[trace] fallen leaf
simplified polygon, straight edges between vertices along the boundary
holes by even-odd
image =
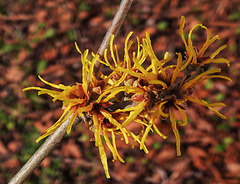
[[[20,166],[20,161],[17,159],[11,158],[13,159],[10,159],[6,161],[3,163],[2,162],[2,167],[9,168],[15,168]]]
[[[5,155],[9,154],[8,153],[8,151],[4,144],[3,145],[2,141],[0,141],[0,154]]]
[[[20,83],[18,82],[22,81],[24,74],[24,73],[20,68],[16,66],[12,66],[12,67],[7,69],[6,74],[6,79],[10,81],[16,83]]]

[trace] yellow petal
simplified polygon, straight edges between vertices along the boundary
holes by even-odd
[[[146,37],[147,38],[143,39],[143,47],[146,51],[148,54],[151,60],[152,70],[152,72],[155,74],[157,74],[157,66],[159,62],[159,61],[156,56],[153,50],[151,43],[150,37],[148,32],[146,32]]]
[[[213,103],[209,104],[205,101],[204,100],[200,100],[194,97],[187,96],[184,98],[192,102],[198,103],[207,107],[218,116],[223,119],[226,119],[226,116],[223,115],[215,109],[211,108],[214,107],[218,107],[225,106],[225,104],[221,103]]]
[[[36,87],[28,87],[21,90],[24,92],[30,90],[42,90],[44,88]]]
[[[172,129],[176,139],[176,144],[177,156],[181,156],[180,143],[180,136],[177,128],[176,121],[174,113],[174,111],[171,107],[169,110],[170,116],[170,120],[172,124]]]
[[[36,141],[37,143],[41,140],[55,132],[55,130],[53,130],[48,132],[47,132],[39,137],[38,138]]]
[[[70,109],[65,109],[64,113],[62,115],[59,119],[53,126],[49,127],[46,131],[46,133],[39,137],[36,141],[37,143],[44,138],[50,135],[56,131],[62,123],[63,122],[62,119],[69,110]],[[71,112],[68,113],[71,115]]]
[[[82,55],[82,53],[78,46],[76,42],[75,41],[75,46],[78,52]]]
[[[224,46],[219,47],[216,51],[211,54],[210,57],[211,58],[213,59],[215,56],[219,54],[219,52],[227,47],[227,45],[222,45]]]
[[[140,149],[143,149],[144,144],[146,141],[147,135],[148,137],[149,132],[151,129],[153,124],[153,120],[150,120],[149,124],[148,124],[144,133],[142,137],[140,145]]]
[[[202,57],[202,56],[206,50],[209,46],[211,44],[215,41],[220,39],[221,38],[217,35],[215,36],[211,39],[206,41],[202,48],[201,49],[198,54],[198,58]],[[208,33],[209,31],[208,35],[209,33],[210,35],[210,31],[206,28],[207,30]]]
[[[120,67],[119,67],[115,70],[118,71],[119,71],[130,74],[131,75],[134,77],[140,78],[141,79],[145,79],[146,78],[143,74],[135,72],[131,70]]]
[[[167,59],[169,56],[169,52],[166,52],[164,55],[164,59]]]
[[[180,70],[181,70],[181,71],[186,69],[189,64],[193,59],[193,55],[197,55],[195,53],[194,51],[194,53],[190,53],[190,55],[188,55],[188,59],[187,60],[183,65]],[[197,56],[195,56],[195,57],[196,57]],[[195,60],[196,60],[196,59],[195,58]]]
[[[108,167],[107,158],[105,151],[105,150],[102,144],[98,146],[99,148],[99,152],[101,161],[105,172],[106,178],[110,178]]]
[[[62,125],[62,122],[66,121],[75,111],[74,107],[72,110],[71,108],[63,119],[61,123]],[[66,109],[65,108],[65,110],[66,110]],[[75,116],[75,118],[76,118],[76,117]]]
[[[53,125],[46,130],[46,132],[48,132],[52,130],[54,130],[54,131],[62,124],[63,120],[63,119],[68,112],[68,114],[72,112],[69,112],[71,107],[70,105],[68,106],[64,109],[63,115],[62,113],[61,117],[57,120],[57,122],[53,124],[55,125]]]
[[[198,80],[198,82],[196,84],[200,83],[205,80],[213,78],[220,78],[228,80],[232,82],[232,80],[228,77],[220,75],[212,75],[210,76],[206,76]]]
[[[224,58],[218,58],[214,59],[208,59],[202,62],[202,64],[215,63],[226,63],[229,67],[230,65],[230,61]]]
[[[177,123],[181,126],[183,126],[187,125],[187,121],[188,123],[186,114],[178,105],[174,104],[176,108],[180,111],[182,118],[183,122],[179,122]]]
[[[104,64],[114,71],[115,71],[115,69],[109,62],[107,56],[107,49],[105,49],[104,53],[104,57],[105,63]]]
[[[72,128],[72,126],[74,122],[74,121],[76,118],[78,114],[76,113],[77,112],[73,113],[71,118],[67,129],[67,133],[69,134]]]
[[[162,134],[154,123],[153,125],[154,129],[160,136],[161,137],[164,139],[168,138],[167,137],[167,135],[166,137],[163,133]]]
[[[199,98],[189,96],[185,96],[184,98],[192,102],[201,104],[202,105],[209,107],[222,107],[222,106],[224,107],[227,106],[223,103],[210,103],[210,104],[203,100],[197,99]]]
[[[150,79],[149,84],[158,84],[162,86],[164,90],[165,89],[167,88],[167,84],[164,82],[160,80],[151,80]]]
[[[149,124],[148,124],[144,133],[141,140],[140,149],[142,149],[145,141],[146,141],[146,138],[149,133],[150,129],[151,131],[152,125],[156,131],[161,137],[165,139],[167,137],[161,133],[156,126],[153,126],[154,124],[155,119],[159,117],[160,115],[160,111],[155,111],[155,112],[152,116],[149,121]],[[147,119],[149,119],[148,117]]]
[[[103,127],[103,132],[104,138],[108,147],[112,153],[113,157],[113,160],[117,160],[117,155],[115,150],[110,141],[108,137],[108,133],[105,127]]]
[[[92,104],[79,108],[77,108],[78,113],[80,114],[84,112],[88,112],[92,110],[93,104]]]
[[[113,112],[114,113],[127,112],[133,111],[137,111],[139,109],[139,105],[138,107],[139,103],[138,105],[126,108],[122,109],[118,109]]]
[[[140,65],[142,64],[140,64],[138,59],[137,58],[133,58],[134,66],[139,70],[140,70],[141,73],[146,77],[150,76],[149,75],[149,73],[145,70],[147,69],[143,69],[145,68]]]
[[[185,39],[184,34],[184,30],[183,32],[185,21],[185,17],[183,16],[181,16],[180,28],[179,29],[180,35],[184,44],[185,44],[186,49],[188,46]]]
[[[110,40],[110,48],[111,56],[114,62],[116,68],[117,64],[114,53],[113,48],[113,44],[114,36],[112,33]]]
[[[198,62],[197,58],[197,54],[193,46],[189,46],[189,51],[192,56],[192,59],[191,64],[197,64],[197,60]]]
[[[144,110],[147,103],[147,102],[148,101],[144,100],[142,102],[137,105],[135,110],[131,112],[130,113],[130,114],[127,118],[123,123],[122,126],[125,127],[132,121]]]
[[[140,41],[138,37],[136,37],[138,45],[137,43],[137,58],[139,59],[141,56],[140,45]],[[141,62],[141,64],[142,64],[142,63]]]
[[[135,138],[133,139],[135,140],[139,143],[141,144],[141,142],[138,137],[139,136],[137,136],[131,132],[129,130],[129,135],[130,133],[131,137]],[[148,154],[149,152],[146,147],[144,143],[142,146],[145,153]]]
[[[190,31],[188,37],[188,45],[190,46],[194,45],[193,44],[191,39],[192,33],[194,30],[195,29],[198,27],[202,27],[202,24],[196,24]]]
[[[164,105],[169,101],[163,101],[165,102],[161,102],[158,107],[158,111],[159,115],[157,116],[161,116],[166,118],[170,115],[165,113],[163,111],[163,105]]]
[[[117,94],[122,91],[125,91],[127,93],[141,93],[145,92],[141,89],[136,87],[130,86],[119,86],[121,87],[116,87],[112,89],[107,90],[101,94],[97,100],[96,101],[97,103],[101,103],[100,102],[104,96],[107,96],[105,95],[110,94],[104,99],[102,100],[105,102],[106,102],[110,99],[115,97],[116,95]]]
[[[87,101],[85,100],[87,99],[74,98],[76,99],[71,99],[65,98],[68,100],[63,99],[64,101],[63,102],[63,106],[65,106],[71,103],[76,105],[81,104]]]
[[[207,107],[218,116],[223,119],[224,119],[228,118],[215,109],[211,108],[213,107]]]
[[[169,115],[162,112],[162,107],[166,102],[167,104],[167,101],[162,103],[159,106],[157,112],[156,110],[150,119],[149,122],[149,124],[145,126],[147,126],[147,127],[142,137],[141,143],[140,145],[140,149],[142,149],[147,136],[152,127],[153,125],[153,127],[158,134],[163,138],[166,139],[167,137],[163,134],[162,134],[154,123],[155,119],[159,117],[161,115],[167,116]],[[147,119],[149,119],[148,117]]]
[[[211,74],[216,73],[221,71],[221,69],[219,68],[215,69],[211,69],[207,71],[200,74],[193,79],[185,83],[182,87],[183,89],[187,89],[192,87],[195,86],[195,85],[198,81],[199,80],[203,77],[209,74]]]
[[[98,60],[99,56],[100,55],[95,55],[91,62],[89,70],[88,74],[89,72],[89,81],[91,82],[92,86],[96,86],[96,82],[97,82],[95,77],[94,74],[94,66],[96,61]]]
[[[40,77],[42,76],[38,75],[39,79],[46,84],[53,87],[57,89],[62,89],[63,90],[67,88],[68,87],[70,86],[66,86],[62,84],[59,84],[57,85],[46,81],[42,78]]]
[[[109,178],[110,178],[109,172],[108,169],[107,157],[105,151],[105,150],[102,143],[101,137],[100,133],[101,135],[101,128],[100,124],[98,120],[97,114],[94,111],[93,114],[93,120],[95,128],[94,134],[95,140],[95,145],[98,146],[99,150],[100,157],[105,173],[106,177]]]
[[[181,53],[176,53],[178,56],[177,61],[177,65],[174,71],[173,72],[171,79],[171,84],[173,84],[178,76],[180,72],[180,68],[182,63],[182,57]]]
[[[115,47],[115,52],[117,61],[117,65],[121,64],[120,63],[120,61],[117,47],[118,46],[114,45]]]
[[[111,130],[112,139],[112,143],[114,148],[116,151],[117,156],[120,161],[124,163],[125,162],[120,156],[117,151],[116,143],[115,139],[115,135],[113,130]]]
[[[133,33],[134,32],[130,32],[127,36],[125,41],[124,54],[124,61],[126,61],[127,67],[127,69],[130,69],[131,67],[131,63],[130,58],[128,54],[128,49],[129,51],[130,47],[133,43],[131,40],[128,44],[128,42],[130,38]]]
[[[119,128],[123,135],[123,136],[125,139],[126,144],[130,143],[129,142],[128,138],[125,131],[124,130],[123,126],[114,119],[110,113],[104,110],[100,110],[100,111],[104,117],[106,117],[109,121],[110,123],[114,125],[118,128]]]
[[[88,88],[88,62],[87,60],[88,50],[85,50],[83,55],[81,55],[82,69],[82,87],[85,94],[87,94]]]
[[[113,84],[111,87],[112,88],[119,85],[124,81],[128,74],[126,73],[124,73],[118,81],[114,83]]]

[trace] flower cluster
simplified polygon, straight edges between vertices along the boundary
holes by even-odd
[[[181,156],[180,145],[180,138],[177,125],[185,126],[188,121],[185,111],[188,102],[197,103],[206,107],[222,118],[227,118],[213,107],[217,107],[226,106],[222,103],[209,103],[193,96],[193,91],[194,87],[203,81],[212,78],[220,78],[230,80],[227,76],[217,75],[221,70],[220,68],[209,68],[209,63],[226,63],[229,67],[229,60],[222,58],[215,58],[220,51],[224,49],[226,45],[222,46],[210,55],[204,55],[207,48],[215,41],[219,39],[219,35],[212,38],[209,30],[205,26],[198,24],[189,31],[187,42],[183,34],[185,18],[181,17],[180,34],[186,50],[184,58],[181,53],[176,53],[177,59],[176,64],[172,64],[172,59],[167,51],[163,59],[159,60],[156,56],[153,50],[149,34],[146,32],[146,37],[141,40],[137,38],[137,51],[130,53],[130,48],[134,42],[130,40],[132,32],[129,33],[125,41],[124,54],[124,59],[120,59],[116,45],[113,45],[114,35],[112,35],[110,43],[110,52],[112,63],[108,58],[108,49],[105,50],[103,60],[96,54],[92,54],[92,59],[88,59],[88,49],[83,53],[76,47],[81,56],[82,68],[82,82],[72,86],[56,85],[48,82],[38,77],[45,83],[59,90],[56,91],[37,87],[28,87],[23,90],[39,90],[38,95],[47,94],[53,97],[53,101],[59,100],[62,101],[64,112],[57,122],[46,131],[46,133],[38,138],[37,142],[54,132],[67,118],[71,117],[67,132],[69,133],[76,117],[82,117],[90,126],[95,138],[95,144],[99,149],[100,156],[105,172],[107,178],[110,177],[108,169],[107,158],[102,139],[103,136],[107,146],[113,155],[113,161],[118,159],[122,162],[125,162],[117,152],[116,137],[120,137],[128,145],[129,139],[133,139],[133,145],[138,142],[141,149],[148,153],[145,144],[150,131],[155,131],[164,139],[168,138],[158,128],[156,119],[169,119],[176,139],[176,145],[177,155]],[[198,27],[205,29],[207,33],[207,38],[201,49],[198,49],[194,46],[191,38],[192,32]],[[110,74],[106,76],[100,71],[95,75],[94,66],[97,60],[111,70]],[[140,127],[140,131],[135,132],[129,127]],[[177,113],[181,116],[180,120],[175,117]]]

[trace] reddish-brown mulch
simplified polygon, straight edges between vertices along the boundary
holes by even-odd
[[[147,143],[149,155],[138,149],[132,149],[119,140],[119,152],[125,159],[127,163],[111,162],[111,154],[107,150],[111,179],[106,179],[99,157],[98,150],[92,141],[93,133],[89,131],[87,124],[77,125],[42,163],[25,183],[94,183],[98,184],[109,183],[131,183],[194,184],[198,183],[235,184],[240,183],[240,97],[239,93],[240,79],[240,4],[239,0],[203,0],[189,1],[172,0],[148,1],[140,0],[134,2],[126,19],[115,40],[120,51],[123,47],[125,38],[129,31],[134,31],[134,36],[144,37],[147,30],[150,34],[155,52],[161,57],[167,51],[173,54],[185,49],[179,35],[180,16],[184,15],[186,19],[185,29],[187,33],[196,23],[202,23],[210,29],[213,35],[219,35],[221,40],[212,45],[208,51],[209,53],[223,44],[228,44],[227,48],[220,53],[219,57],[228,58],[231,62],[231,68],[221,65],[223,75],[230,77],[234,81],[215,80],[203,83],[195,91],[197,96],[212,101],[223,101],[227,106],[219,110],[229,118],[223,120],[215,116],[205,108],[195,105],[189,107],[186,111],[190,120],[188,125],[181,128],[181,141],[182,157],[176,157],[175,140],[168,122],[164,122],[162,131],[169,136],[165,142],[156,134],[152,134]],[[81,50],[89,49],[96,53],[104,36],[119,5],[120,1],[74,0],[70,1],[58,0],[53,1],[41,0],[28,0],[16,1],[0,1],[0,126],[0,183],[7,183],[31,156],[39,146],[35,141],[44,131],[58,119],[62,112],[60,102],[52,103],[50,98],[46,96],[37,97],[36,92],[23,93],[22,88],[29,86],[44,86],[37,77],[39,73],[44,79],[53,83],[73,84],[81,79],[81,64],[79,55],[74,47],[74,42],[77,42]],[[194,35],[194,41],[200,46],[204,43],[205,39],[204,35],[197,31]]]

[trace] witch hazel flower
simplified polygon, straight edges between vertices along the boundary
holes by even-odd
[[[181,16],[180,31],[180,35],[186,50],[185,57],[180,53],[176,53],[177,58],[175,62],[167,51],[163,59],[158,59],[152,47],[150,36],[146,31],[146,37],[141,40],[137,37],[137,50],[130,53],[133,42],[130,38],[133,33],[132,31],[127,35],[124,46],[124,57],[121,59],[118,52],[117,46],[113,44],[114,39],[114,35],[111,36],[110,43],[110,50],[106,49],[102,60],[99,55],[92,53],[92,59],[88,59],[88,50],[81,52],[76,44],[76,47],[81,56],[82,68],[82,82],[76,84],[72,86],[66,86],[62,84],[57,85],[46,81],[39,76],[40,80],[46,84],[56,89],[56,91],[38,87],[27,87],[22,91],[37,90],[39,95],[43,94],[47,94],[53,97],[53,103],[57,100],[62,102],[63,113],[56,123],[46,130],[46,133],[38,138],[37,142],[50,135],[58,129],[64,121],[70,118],[70,122],[67,129],[67,133],[70,133],[74,120],[79,117],[89,124],[89,128],[94,134],[95,145],[98,147],[101,161],[107,178],[110,178],[105,147],[111,151],[113,157],[113,161],[118,160],[124,163],[124,160],[117,151],[117,146],[116,139],[121,139],[128,145],[132,138],[132,147],[134,148],[136,143],[148,154],[148,150],[145,144],[151,131],[155,131],[163,140],[168,138],[160,130],[156,120],[169,120],[176,140],[176,146],[177,156],[181,156],[180,143],[180,137],[177,125],[184,126],[189,122],[186,113],[188,102],[201,104],[209,109],[221,118],[227,118],[214,107],[226,106],[222,103],[208,103],[202,99],[197,98],[194,94],[194,87],[200,84],[202,81],[213,78],[219,78],[231,81],[228,77],[220,75],[221,68],[208,68],[209,64],[225,63],[229,66],[229,60],[222,58],[216,58],[220,51],[226,48],[226,44],[220,47],[210,55],[205,54],[208,47],[214,42],[219,39],[219,36],[211,37],[210,31],[203,24],[198,24],[189,31],[187,42],[184,37],[183,32],[185,18]],[[201,48],[196,48],[193,43],[191,37],[192,33],[198,26],[207,32],[207,37],[205,42]],[[108,75],[104,75],[101,71],[95,72],[94,68],[96,61],[100,62],[112,72]],[[180,114],[180,119],[176,118],[176,113]],[[108,58],[109,51],[112,62]]]
[[[118,119],[119,114],[114,114],[114,118],[108,109],[114,104],[108,101],[103,101],[95,102],[98,98],[104,91],[107,86],[108,82],[107,77],[100,75],[106,80],[97,80],[94,75],[94,64],[98,59],[100,55],[93,55],[92,61],[88,59],[88,49],[83,54],[80,50],[76,44],[76,47],[81,56],[82,68],[82,82],[76,84],[72,86],[66,86],[62,84],[54,84],[46,81],[39,76],[39,79],[46,84],[57,90],[51,90],[43,88],[37,87],[27,87],[22,91],[35,90],[39,91],[37,95],[47,94],[53,97],[53,102],[58,100],[62,102],[62,108],[64,111],[62,115],[55,124],[46,130],[46,133],[39,137],[36,141],[37,142],[46,137],[50,135],[54,132],[60,127],[62,123],[70,117],[70,122],[67,129],[67,133],[70,133],[74,120],[79,117],[86,121],[89,125],[94,134],[95,145],[99,148],[99,152],[100,156],[105,172],[107,178],[110,177],[108,169],[107,158],[105,150],[102,139],[103,136],[107,146],[113,155],[113,161],[118,159],[122,162],[125,162],[118,153],[115,139],[117,135],[123,138],[128,145],[128,137],[131,136],[127,130],[123,128]]]
[[[67,133],[69,133],[70,132],[74,121],[78,115],[82,117],[83,113],[88,112],[92,109],[93,105],[89,103],[90,97],[89,87],[92,86],[93,89],[96,82],[97,82],[95,78],[92,74],[90,75],[89,76],[89,81],[87,78],[88,73],[92,73],[94,64],[94,60],[95,62],[99,56],[97,56],[93,58],[93,62],[89,65],[89,61],[87,58],[88,54],[88,50],[87,50],[82,54],[80,51],[81,55],[81,60],[83,65],[82,70],[82,83],[76,83],[76,85],[70,86],[66,86],[62,84],[54,84],[46,81],[39,76],[39,79],[46,84],[56,89],[57,90],[51,90],[43,88],[37,87],[28,87],[24,89],[23,90],[23,91],[34,90],[39,90],[38,95],[47,94],[53,97],[53,102],[58,101],[56,100],[62,101],[62,107],[64,111],[62,115],[55,124],[46,130],[46,133],[38,138],[37,141],[38,142],[42,139],[50,135],[67,119],[72,115],[70,122],[67,129]]]
[[[208,103],[202,99],[199,99],[193,95],[194,87],[203,81],[212,78],[221,78],[231,81],[230,78],[217,74],[222,70],[219,68],[209,69],[205,67],[206,64],[215,63],[224,63],[229,66],[229,60],[222,58],[215,58],[220,51],[226,47],[226,45],[222,46],[219,48],[209,56],[204,56],[206,49],[215,41],[220,37],[215,35],[212,39],[209,30],[204,26],[200,24],[196,25],[190,30],[187,43],[183,35],[184,17],[181,17],[180,34],[186,49],[186,55],[184,58],[181,53],[176,53],[177,59],[176,64],[168,64],[172,59],[167,52],[162,60],[159,60],[156,56],[153,50],[149,34],[146,32],[146,38],[143,38],[141,44],[138,38],[137,39],[138,48],[137,53],[133,52],[131,57],[129,57],[128,50],[132,44],[132,40],[128,45],[128,40],[132,33],[128,34],[125,44],[125,50],[123,64],[112,66],[108,61],[102,62],[107,66],[111,67],[113,71],[122,72],[122,79],[120,84],[114,88],[105,91],[105,95],[109,93],[108,99],[109,99],[115,96],[121,91],[126,91],[124,98],[128,100],[131,99],[132,106],[121,109],[117,109],[115,113],[123,112],[129,114],[125,121],[121,125],[126,128],[129,124],[136,123],[142,124],[142,132],[138,136],[141,140],[140,145],[140,149],[144,149],[147,154],[148,152],[145,146],[149,132],[154,130],[164,139],[168,138],[157,127],[155,119],[165,119],[169,118],[176,141],[177,156],[181,156],[180,145],[180,136],[178,130],[177,125],[183,126],[187,125],[188,120],[185,112],[187,108],[187,101],[200,104],[206,107],[223,119],[227,118],[214,108],[225,106],[223,103]],[[191,35],[196,27],[201,27],[207,31],[207,38],[199,53],[197,48],[192,45]],[[132,85],[126,85],[126,80],[132,79]],[[180,114],[181,118],[179,121],[176,117],[176,111]],[[111,53],[113,53],[113,47],[110,47]],[[150,64],[147,64],[150,60]]]

